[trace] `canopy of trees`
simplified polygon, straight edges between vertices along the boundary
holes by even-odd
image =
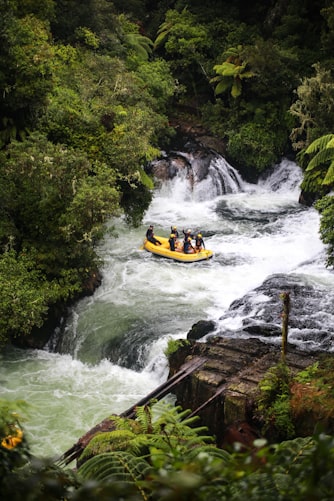
[[[75,298],[99,266],[95,247],[105,230],[105,222],[122,213],[130,224],[138,224],[150,202],[153,184],[144,171],[145,163],[159,154],[160,148],[167,145],[174,133],[168,121],[187,111],[212,133],[227,142],[227,157],[250,179],[256,179],[259,173],[285,155],[302,151],[318,138],[333,133],[334,82],[332,73],[334,48],[334,9],[330,0],[259,1],[218,1],[204,2],[134,0],[126,2],[103,0],[0,0],[0,224],[1,314],[0,339],[4,342],[43,323],[51,306]],[[303,191],[311,191],[313,200],[322,196],[332,189],[332,171],[328,162],[320,165],[317,156],[317,168],[306,170]],[[323,222],[323,240],[333,247],[332,237],[326,232],[328,222]],[[323,179],[319,173],[327,171]]]

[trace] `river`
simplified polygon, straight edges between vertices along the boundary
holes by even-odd
[[[334,299],[334,273],[325,267],[325,249],[319,238],[319,216],[315,209],[301,206],[298,201],[301,172],[294,162],[284,160],[271,175],[254,186],[231,174],[224,160],[218,158],[218,169],[227,177],[228,193],[223,194],[217,175],[217,165],[210,179],[202,181],[193,190],[185,177],[177,176],[157,189],[140,228],[129,229],[121,219],[113,222],[119,238],[106,237],[98,250],[103,260],[103,283],[93,296],[81,300],[71,311],[61,336],[56,332],[45,350],[23,350],[8,348],[0,355],[1,398],[28,401],[29,412],[24,426],[34,454],[41,456],[58,457],[89,429],[111,414],[124,411],[166,379],[168,370],[164,350],[170,338],[184,338],[193,324],[200,320],[215,320],[218,334],[237,335],[246,317],[259,317],[268,297],[259,287],[270,277],[280,277],[279,287],[292,280],[308,292],[315,301],[304,300],[312,311],[298,311],[303,318],[303,326],[296,324],[291,333],[291,340],[297,344],[310,344],[310,348],[332,349],[331,333],[334,320],[331,306]],[[207,247],[215,252],[210,261],[193,264],[174,262],[155,257],[140,247],[148,224],[154,224],[155,234],[168,235],[170,226],[176,224],[179,230],[190,228],[202,232]],[[249,306],[246,310],[239,305],[231,310],[229,306],[245,296]],[[325,332],[322,337],[316,337],[317,321]],[[272,321],[280,324],[278,313]],[[308,325],[306,317],[312,318]]]

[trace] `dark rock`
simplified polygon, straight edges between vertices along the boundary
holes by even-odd
[[[210,332],[214,331],[216,327],[216,325],[213,321],[209,321],[201,320],[192,326],[191,330],[189,331],[187,335],[187,339],[192,340],[197,340],[201,338]]]
[[[260,337],[268,337],[279,336],[281,333],[281,329],[278,325],[268,323],[264,324],[249,321],[249,324],[245,323],[243,326],[243,331],[248,333],[249,334]]]

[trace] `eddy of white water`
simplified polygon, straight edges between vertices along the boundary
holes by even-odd
[[[255,185],[245,184],[234,172],[230,192],[223,195],[216,173],[221,168],[227,174],[223,164],[215,166],[214,183],[206,180],[192,188],[186,179],[179,177],[167,182],[156,192],[140,228],[130,230],[122,220],[113,222],[119,237],[107,236],[99,249],[103,261],[103,283],[92,297],[83,299],[72,310],[61,338],[55,337],[47,350],[23,350],[9,349],[1,355],[1,397],[11,400],[26,400],[30,407],[25,427],[34,455],[56,457],[69,448],[88,430],[111,414],[118,414],[130,407],[166,379],[168,370],[164,351],[170,338],[184,338],[193,324],[200,320],[213,319],[217,322],[232,302],[258,286],[273,273],[299,274],[302,280],[334,289],[333,274],[325,268],[325,249],[319,238],[319,215],[313,208],[302,207],[298,202],[301,173],[295,163],[284,160],[271,177]],[[201,231],[207,248],[214,251],[212,260],[198,263],[180,263],[157,257],[143,250],[142,244],[148,224],[153,224],[156,235],[169,236],[171,226],[176,225],[182,238],[182,230]]]

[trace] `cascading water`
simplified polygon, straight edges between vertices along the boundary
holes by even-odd
[[[319,216],[313,208],[305,208],[298,204],[301,173],[295,163],[284,160],[270,176],[255,185],[246,184],[231,167],[220,157],[208,161],[208,176],[194,176],[190,179],[184,172],[161,184],[140,228],[128,229],[122,220],[116,222],[119,238],[106,237],[99,250],[104,260],[103,283],[93,296],[82,300],[73,308],[61,336],[54,336],[48,350],[20,350],[9,348],[1,355],[0,377],[2,382],[1,397],[13,400],[24,399],[32,406],[26,429],[35,454],[57,456],[69,448],[86,431],[112,413],[121,413],[156,387],[167,375],[167,366],[163,352],[169,338],[184,338],[193,324],[200,320],[211,319],[216,322],[218,335],[252,336],[259,325],[267,323],[272,327],[267,341],[276,342],[280,318],[279,293],[286,287],[293,292],[291,342],[314,348],[331,349],[333,318],[331,307],[334,297],[334,274],[325,267],[325,251],[318,234]],[[162,259],[144,251],[141,246],[147,225],[153,223],[157,234],[168,235],[171,225],[176,224],[181,233],[183,228],[202,231],[207,248],[214,250],[213,260],[199,263],[178,263]]]

